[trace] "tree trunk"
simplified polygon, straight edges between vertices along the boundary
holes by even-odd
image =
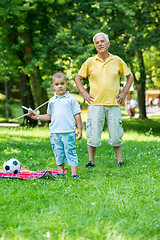
[[[5,112],[6,122],[8,122],[9,116],[8,102],[8,89],[7,80],[4,81],[5,89]]]
[[[31,88],[34,100],[38,106],[42,104],[48,100],[47,92],[46,91],[42,86],[42,80],[40,75],[39,68],[37,67],[35,67],[34,72],[33,70],[30,74],[30,78]],[[27,64],[30,64],[33,56],[32,55],[32,44],[31,37],[28,32],[26,34],[24,38],[25,38],[26,45],[24,49],[26,61],[27,61]],[[47,109],[47,108],[46,104],[39,109],[40,113],[41,114],[45,114]],[[46,122],[41,122],[42,125],[46,124],[44,123]]]
[[[145,68],[143,58],[143,54],[141,50],[138,53],[138,57],[140,61],[140,78],[141,79],[137,80],[134,75],[134,82],[137,90],[138,96],[139,112],[139,118],[143,119],[148,117],[146,115],[145,97],[145,83],[146,79]]]
[[[25,75],[22,71],[19,76],[20,76],[20,80],[19,85],[21,100],[23,106],[30,107],[33,109],[35,109],[34,99],[33,98],[29,82],[29,79],[27,75]],[[38,121],[32,119],[27,116],[24,117],[23,125],[36,126],[38,123]],[[27,113],[27,110],[23,109],[24,114]]]
[[[39,69],[35,69],[35,72],[30,74],[32,75],[30,76],[32,92],[33,93],[34,99],[38,106],[42,104],[47,101],[48,101],[48,98],[46,90],[43,88],[42,87],[42,81],[39,71]],[[39,110],[41,115],[42,114],[45,114],[47,109],[47,105],[42,106]]]

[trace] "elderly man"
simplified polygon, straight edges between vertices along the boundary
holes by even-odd
[[[97,146],[98,148],[101,144],[101,136],[103,129],[105,120],[107,122],[109,133],[109,139],[108,143],[113,146],[114,150],[116,154],[119,166],[123,166],[124,164],[122,157],[122,141],[123,131],[121,117],[121,112],[119,104],[121,104],[125,98],[128,92],[133,80],[133,75],[130,70],[125,63],[121,58],[115,55],[110,54],[108,51],[109,45],[110,47],[110,42],[107,34],[103,33],[97,33],[93,38],[94,45],[97,51],[97,55],[89,58],[85,61],[81,67],[75,80],[78,89],[85,100],[89,103],[88,110],[87,126],[86,130],[87,140],[88,149],[89,161],[86,166],[86,168],[94,166],[94,159]],[[127,80],[126,84],[121,92],[119,94],[120,80],[120,75],[126,76]],[[82,79],[87,77],[89,78],[90,94],[85,90],[82,83]]]

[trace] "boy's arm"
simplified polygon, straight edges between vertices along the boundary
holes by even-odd
[[[80,113],[79,113],[75,115],[74,116],[76,122],[77,128],[76,137],[77,135],[77,140],[81,139],[82,137],[82,122]]]
[[[28,115],[29,117],[35,120],[48,121],[52,120],[51,119],[51,115],[50,114],[38,115],[37,115],[33,113],[32,113]]]

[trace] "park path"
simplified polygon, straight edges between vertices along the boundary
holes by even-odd
[[[147,117],[153,116],[160,115],[160,107],[156,106],[152,106],[154,107],[147,107],[146,110]],[[139,116],[139,114],[134,114],[136,115],[132,118],[138,118]],[[122,118],[130,118],[129,114],[128,116],[122,116]]]

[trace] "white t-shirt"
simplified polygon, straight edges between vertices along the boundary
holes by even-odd
[[[136,100],[132,99],[130,101],[130,108],[132,109],[136,107]]]
[[[69,94],[69,92],[66,92],[66,94],[60,97],[55,94],[49,101],[47,110],[47,114],[50,114],[51,116],[51,123],[49,124],[50,132],[53,133],[64,133],[71,132],[75,131],[76,126],[74,116],[75,115],[81,112],[81,110],[76,98]]]

